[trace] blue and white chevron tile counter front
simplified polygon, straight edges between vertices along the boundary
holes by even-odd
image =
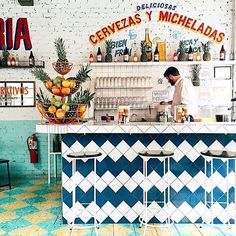
[[[165,149],[175,152],[170,161],[170,171],[163,177],[162,160],[155,159],[149,160],[148,171],[148,185],[150,199],[157,201],[161,198],[168,182],[171,188],[171,201],[168,208],[171,213],[171,219],[178,223],[190,223],[201,222],[205,214],[211,214],[204,204],[204,192],[208,188],[212,177],[215,199],[224,199],[228,188],[231,199],[228,206],[216,204],[212,217],[216,223],[225,223],[231,218],[230,213],[235,215],[235,199],[234,195],[235,189],[235,163],[230,161],[229,184],[225,184],[227,179],[224,162],[218,159],[214,164],[215,171],[212,176],[204,174],[204,157],[199,153],[207,148],[214,149],[236,151],[236,123],[188,123],[184,124],[166,123],[149,123],[145,122],[122,125],[109,124],[57,125],[37,125],[36,131],[40,133],[62,133],[62,199],[63,223],[73,220],[75,211],[80,206],[80,202],[91,202],[93,195],[93,162],[80,161],[76,163],[76,172],[72,176],[72,161],[66,157],[68,153],[87,150],[101,152],[102,156],[98,158],[96,175],[97,183],[97,204],[91,203],[86,206],[75,223],[91,223],[94,210],[96,209],[99,222],[106,223],[137,223],[143,208],[142,202],[144,184],[142,170],[142,159],[137,153],[146,149]],[[148,212],[151,222],[165,222],[166,218],[165,209],[154,202]],[[76,188],[76,203],[72,205],[72,192]]]

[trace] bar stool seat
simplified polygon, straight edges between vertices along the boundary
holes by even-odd
[[[97,166],[96,168],[97,157],[101,156],[103,154],[99,152],[91,152],[87,151],[85,152],[76,152],[68,154],[67,157],[72,159],[72,174],[73,176],[76,172],[76,161],[79,160],[92,160],[94,161],[94,165],[93,190],[93,201],[96,205],[96,198],[97,200],[96,191],[97,191],[96,184],[96,174]],[[99,227],[100,223],[98,222],[96,212],[95,213],[93,216],[94,220],[94,223],[90,226],[83,226],[75,225],[75,219],[78,218],[79,214],[77,216],[77,212],[75,212],[76,217],[74,218],[73,222],[70,222],[70,235],[72,235],[75,228],[80,229],[85,229],[92,228],[95,230],[95,234],[98,236],[97,228]],[[76,189],[74,189],[74,191],[72,193],[72,208],[75,204],[76,194]],[[80,202],[81,205],[88,205],[92,202],[88,203],[82,203]],[[80,215],[83,211],[83,210],[82,208],[80,211]]]
[[[158,226],[151,225],[148,221],[147,211],[148,209],[148,204],[154,202],[148,200],[148,190],[146,189],[147,185],[148,175],[147,170],[148,164],[148,160],[151,159],[163,159],[164,163],[163,164],[163,169],[164,171],[163,176],[164,176],[169,172],[170,164],[170,159],[174,154],[174,152],[165,150],[146,150],[138,153],[142,157],[143,161],[143,171],[144,179],[143,198],[143,202],[144,210],[140,216],[139,218],[140,224],[140,226],[144,225],[145,227],[143,236],[145,236],[146,232],[147,226],[153,227],[157,227]],[[162,201],[158,201],[156,202],[164,204],[163,208],[168,207],[167,205],[170,200],[170,186],[168,182],[166,182],[167,184],[167,189],[164,189],[164,196]],[[171,218],[170,217],[169,211],[168,210],[167,215],[168,213],[167,220],[170,225]],[[167,161],[167,169],[166,166],[166,159]],[[144,217],[141,215],[145,213]]]
[[[204,197],[205,205],[205,209],[210,208],[211,208],[211,218],[210,223],[213,224],[213,207],[214,203],[225,204],[226,204],[226,208],[228,207],[230,199],[229,196],[229,191],[228,187],[229,181],[228,177],[230,172],[229,169],[229,162],[230,160],[234,160],[235,162],[236,156],[236,152],[229,151],[223,150],[212,150],[208,149],[204,151],[201,151],[201,153],[205,159],[205,192]],[[213,182],[212,177],[213,179],[214,165],[214,160],[216,159],[226,161],[226,173],[227,183],[226,198],[226,202],[218,202],[214,200],[214,195]],[[210,201],[208,201],[207,196],[206,184],[207,168],[207,162],[211,163],[210,164],[210,176],[211,178]],[[233,220],[236,222],[236,219]],[[203,222],[204,224],[204,219]],[[229,219],[228,222],[229,224]]]
[[[0,187],[10,186],[9,187],[10,190],[11,188],[11,184],[10,173],[9,164],[9,160],[4,159],[0,159],[0,164],[2,164],[6,163],[7,165],[8,180],[8,183],[0,185]]]

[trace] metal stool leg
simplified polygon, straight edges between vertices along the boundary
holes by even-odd
[[[169,206],[170,202],[170,184],[169,182],[167,177],[167,180],[167,201],[168,221],[167,220],[168,224],[171,224],[171,219]],[[167,158],[167,176],[168,178],[168,174],[170,173],[170,158],[171,157]]]

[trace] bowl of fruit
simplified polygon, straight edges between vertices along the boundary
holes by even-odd
[[[36,94],[37,103],[37,107],[42,116],[50,123],[55,124],[67,124],[75,122],[77,122],[79,113],[79,107],[78,103],[68,102],[63,102],[59,99],[57,99],[53,96],[50,100],[44,95],[43,94],[41,88],[39,93]]]
[[[60,76],[57,76],[53,79],[48,79],[43,81],[45,86],[49,92],[50,92],[55,95],[60,96],[66,96],[71,95],[77,92],[80,87],[80,82],[74,77],[70,77],[66,79]]]

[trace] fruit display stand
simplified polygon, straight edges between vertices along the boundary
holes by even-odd
[[[64,70],[59,70],[53,62],[55,71],[59,72],[61,76],[57,76],[53,80],[48,77],[43,81],[46,88],[54,96],[49,100],[44,94],[40,88],[40,93],[37,93],[37,107],[42,116],[50,123],[57,124],[66,124],[76,122],[78,121],[78,107],[79,107],[78,103],[73,103],[70,96],[78,91],[80,87],[80,82],[76,81],[76,77],[70,77],[67,79],[63,76],[66,74],[72,69],[72,63],[70,63],[70,66],[62,69]],[[42,71],[38,70],[38,72],[45,75],[46,73]],[[57,95],[60,98],[56,98]]]

